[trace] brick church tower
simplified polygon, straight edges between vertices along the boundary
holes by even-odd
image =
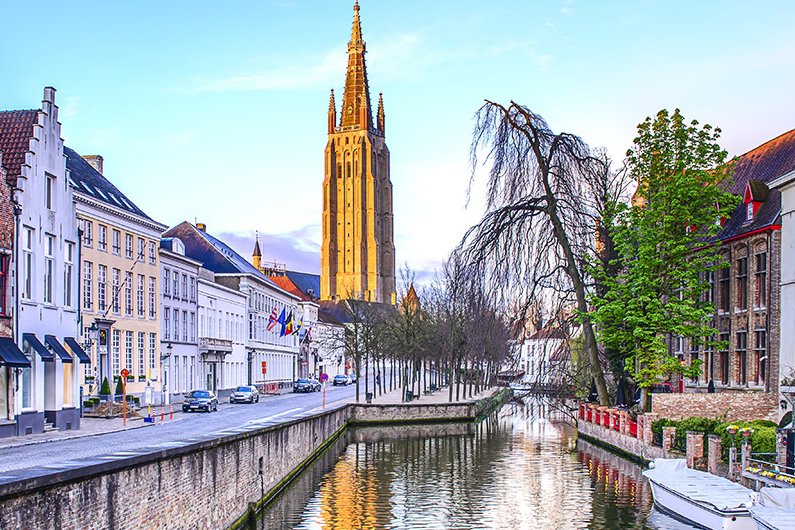
[[[331,93],[328,115],[328,141],[325,151],[325,175],[323,185],[323,204],[321,282],[321,300],[356,298],[374,302],[395,303],[395,255],[393,231],[392,187],[389,171],[389,151],[385,142],[385,117],[382,97],[380,97],[375,123],[371,108],[365,61],[366,46],[363,40],[357,0],[354,9],[352,36],[348,46],[348,63],[339,123],[333,89]]]

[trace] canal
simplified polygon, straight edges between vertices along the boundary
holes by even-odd
[[[575,430],[535,400],[505,405],[499,412],[477,424],[457,424],[362,428],[349,430],[258,517],[255,529],[324,529],[347,530],[364,528],[405,529],[673,529],[692,528],[653,510],[651,491],[638,465],[577,438]]]

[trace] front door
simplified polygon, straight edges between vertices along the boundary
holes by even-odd
[[[216,390],[216,363],[208,363],[208,371],[206,375],[206,388],[214,393]]]

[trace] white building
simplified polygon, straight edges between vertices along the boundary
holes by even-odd
[[[201,263],[186,256],[184,243],[177,238],[162,238],[159,243],[161,292],[161,335],[160,349],[164,386],[162,394],[168,403],[175,401],[182,402],[182,395],[200,386],[200,365],[197,335],[198,317],[198,282]]]
[[[781,338],[779,353],[779,381],[784,378],[790,376],[795,367],[795,311],[795,171],[791,171],[769,182],[769,188],[781,190],[781,247],[780,316],[778,324]]]
[[[518,369],[525,372],[523,382],[542,385],[558,383],[566,376],[569,360],[568,342],[564,331],[559,328],[553,328],[545,327],[522,340],[520,344],[520,352]]]
[[[245,326],[247,310],[247,296],[241,292],[216,283],[213,272],[201,267],[199,271],[199,323],[200,381],[198,387],[223,394],[237,386],[248,384],[248,370],[246,349]]]

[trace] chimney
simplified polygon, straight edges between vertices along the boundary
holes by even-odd
[[[99,155],[83,155],[84,160],[90,165],[99,173],[104,176],[104,158]]]
[[[206,233],[206,225],[203,223],[196,223],[196,228],[201,231]]]

